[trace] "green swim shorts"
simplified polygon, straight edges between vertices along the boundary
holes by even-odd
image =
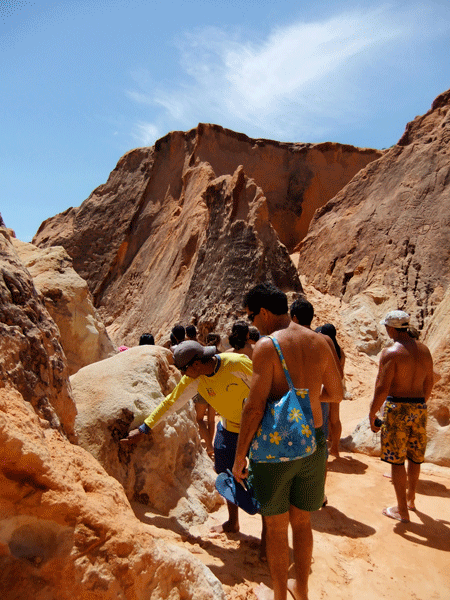
[[[310,456],[287,462],[271,463],[257,463],[250,461],[249,483],[254,487],[256,497],[261,505],[261,514],[267,516],[282,514],[289,511],[290,504],[301,510],[310,511],[318,510],[323,505],[326,467],[326,439],[322,428],[317,428],[315,432],[317,445],[316,451]]]

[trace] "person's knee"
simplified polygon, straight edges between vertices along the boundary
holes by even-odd
[[[292,528],[311,527],[310,512],[299,509],[291,504],[289,513],[289,517]]]
[[[283,532],[287,532],[289,524],[289,512],[288,512],[277,515],[264,516],[263,520],[267,534],[269,535],[278,534],[282,534]]]

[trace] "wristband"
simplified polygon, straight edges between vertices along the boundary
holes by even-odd
[[[138,428],[140,432],[146,434],[146,435],[150,433],[151,432],[151,428],[145,423],[142,423]]]

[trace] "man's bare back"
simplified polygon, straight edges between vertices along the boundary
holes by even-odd
[[[384,349],[381,355],[378,375],[375,387],[375,395],[377,399],[378,411],[387,396],[417,398],[424,397],[426,402],[431,393],[433,382],[433,364],[431,355],[429,350],[423,343],[419,342],[405,334],[388,348]]]
[[[324,337],[306,328],[291,321],[288,327],[274,332],[274,336],[278,341],[282,350],[288,369],[295,387],[309,389],[309,396],[314,418],[315,426],[320,427],[322,423],[321,401],[326,401],[325,395],[329,394],[330,401],[339,401],[342,397],[342,386],[332,353]],[[287,392],[288,387],[283,369],[277,353],[270,339],[264,337],[259,343],[260,347],[264,345],[267,347],[265,362],[266,368],[272,370],[271,386],[269,400],[278,399]]]
[[[432,373],[432,359],[429,349],[423,344],[409,337],[408,339],[400,341],[396,341],[392,346],[384,350],[384,357],[380,358],[387,363],[393,362],[394,368],[394,373],[388,389],[388,395],[398,397],[426,397],[430,394],[427,391],[429,386],[431,393]]]

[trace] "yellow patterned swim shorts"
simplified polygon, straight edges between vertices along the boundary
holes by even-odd
[[[425,403],[397,402],[388,398],[385,405],[384,422],[381,428],[381,460],[393,464],[403,465],[406,458],[420,465],[424,460],[427,438],[426,428],[427,422],[427,407]]]

